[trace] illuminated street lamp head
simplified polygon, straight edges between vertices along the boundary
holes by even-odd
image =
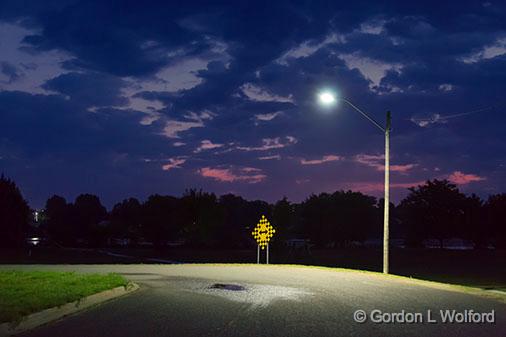
[[[335,103],[336,102],[336,98],[335,95],[330,92],[328,92],[327,91],[319,94],[319,101],[324,105],[331,105]]]

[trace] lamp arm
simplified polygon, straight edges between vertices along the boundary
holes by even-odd
[[[384,133],[386,132],[386,129],[383,127],[371,117],[366,113],[357,107],[349,101],[347,99],[341,98],[341,99],[362,115],[372,123]]]

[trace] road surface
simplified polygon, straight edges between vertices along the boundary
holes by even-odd
[[[380,274],[307,267],[264,265],[90,265],[5,266],[0,269],[52,270],[86,272],[118,272],[141,285],[140,290],[126,296],[22,334],[20,336],[124,337],[159,336],[191,337],[196,336],[319,336],[469,336],[506,337],[506,302],[399,278],[384,276]],[[455,318],[480,320],[484,323],[443,323],[442,314],[449,315],[456,313]],[[363,324],[353,318],[357,310],[364,310],[366,320]],[[360,311],[356,317],[363,320]],[[429,319],[437,321],[430,324]]]

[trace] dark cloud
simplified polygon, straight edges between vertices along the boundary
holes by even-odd
[[[142,114],[131,111],[117,110],[108,108],[93,112],[87,111],[79,101],[68,100],[62,95],[35,95],[19,92],[5,92],[0,92],[0,110],[3,122],[0,127],[4,144],[9,144],[21,154],[27,158],[35,158],[53,155],[74,161],[79,159],[88,160],[93,156],[106,152],[132,153],[136,155],[149,155],[162,149],[164,145],[159,143],[160,136],[152,134],[154,130],[138,125]],[[4,151],[9,152],[9,147],[5,146]]]
[[[93,106],[109,106],[122,105],[126,104],[126,99],[120,95],[120,90],[126,86],[125,82],[116,77],[101,73],[67,73],[54,78],[46,82],[43,86],[44,89],[57,92],[69,97],[75,103],[80,102],[86,105]]]
[[[16,80],[21,76],[22,76],[21,72],[13,65],[10,63],[5,61],[0,63],[0,69],[3,75],[4,74],[7,78],[7,82],[10,83]]]

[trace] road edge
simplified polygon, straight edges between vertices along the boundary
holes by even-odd
[[[435,289],[456,292],[468,294],[501,302],[506,304],[506,292],[500,290],[486,289],[475,286],[470,286],[422,279],[408,276],[393,274],[385,274],[381,272],[337,267],[325,267],[321,266],[301,265],[306,267],[327,270],[342,271],[363,273],[373,277],[381,278],[385,278],[402,283],[423,286]],[[297,266],[295,265],[285,265],[288,266]]]
[[[506,304],[506,292],[501,290],[480,288],[475,286],[471,286],[421,279],[403,275],[391,274],[385,274],[381,272],[372,271],[339,267],[334,267],[310,265],[298,264],[270,264],[234,263],[186,263],[183,265],[190,266],[252,266],[269,268],[273,266],[280,267],[291,267],[307,269],[313,269],[324,270],[332,272],[348,272],[361,273],[373,277],[388,279],[402,283],[427,287],[435,289],[463,293],[468,294],[501,302]]]
[[[0,324],[0,337],[10,336],[33,329],[37,327],[76,313],[88,308],[131,293],[139,289],[139,285],[130,281],[126,286],[122,286],[100,292],[80,299],[76,301],[64,304],[60,306],[49,308],[23,317],[20,322],[9,322]]]

